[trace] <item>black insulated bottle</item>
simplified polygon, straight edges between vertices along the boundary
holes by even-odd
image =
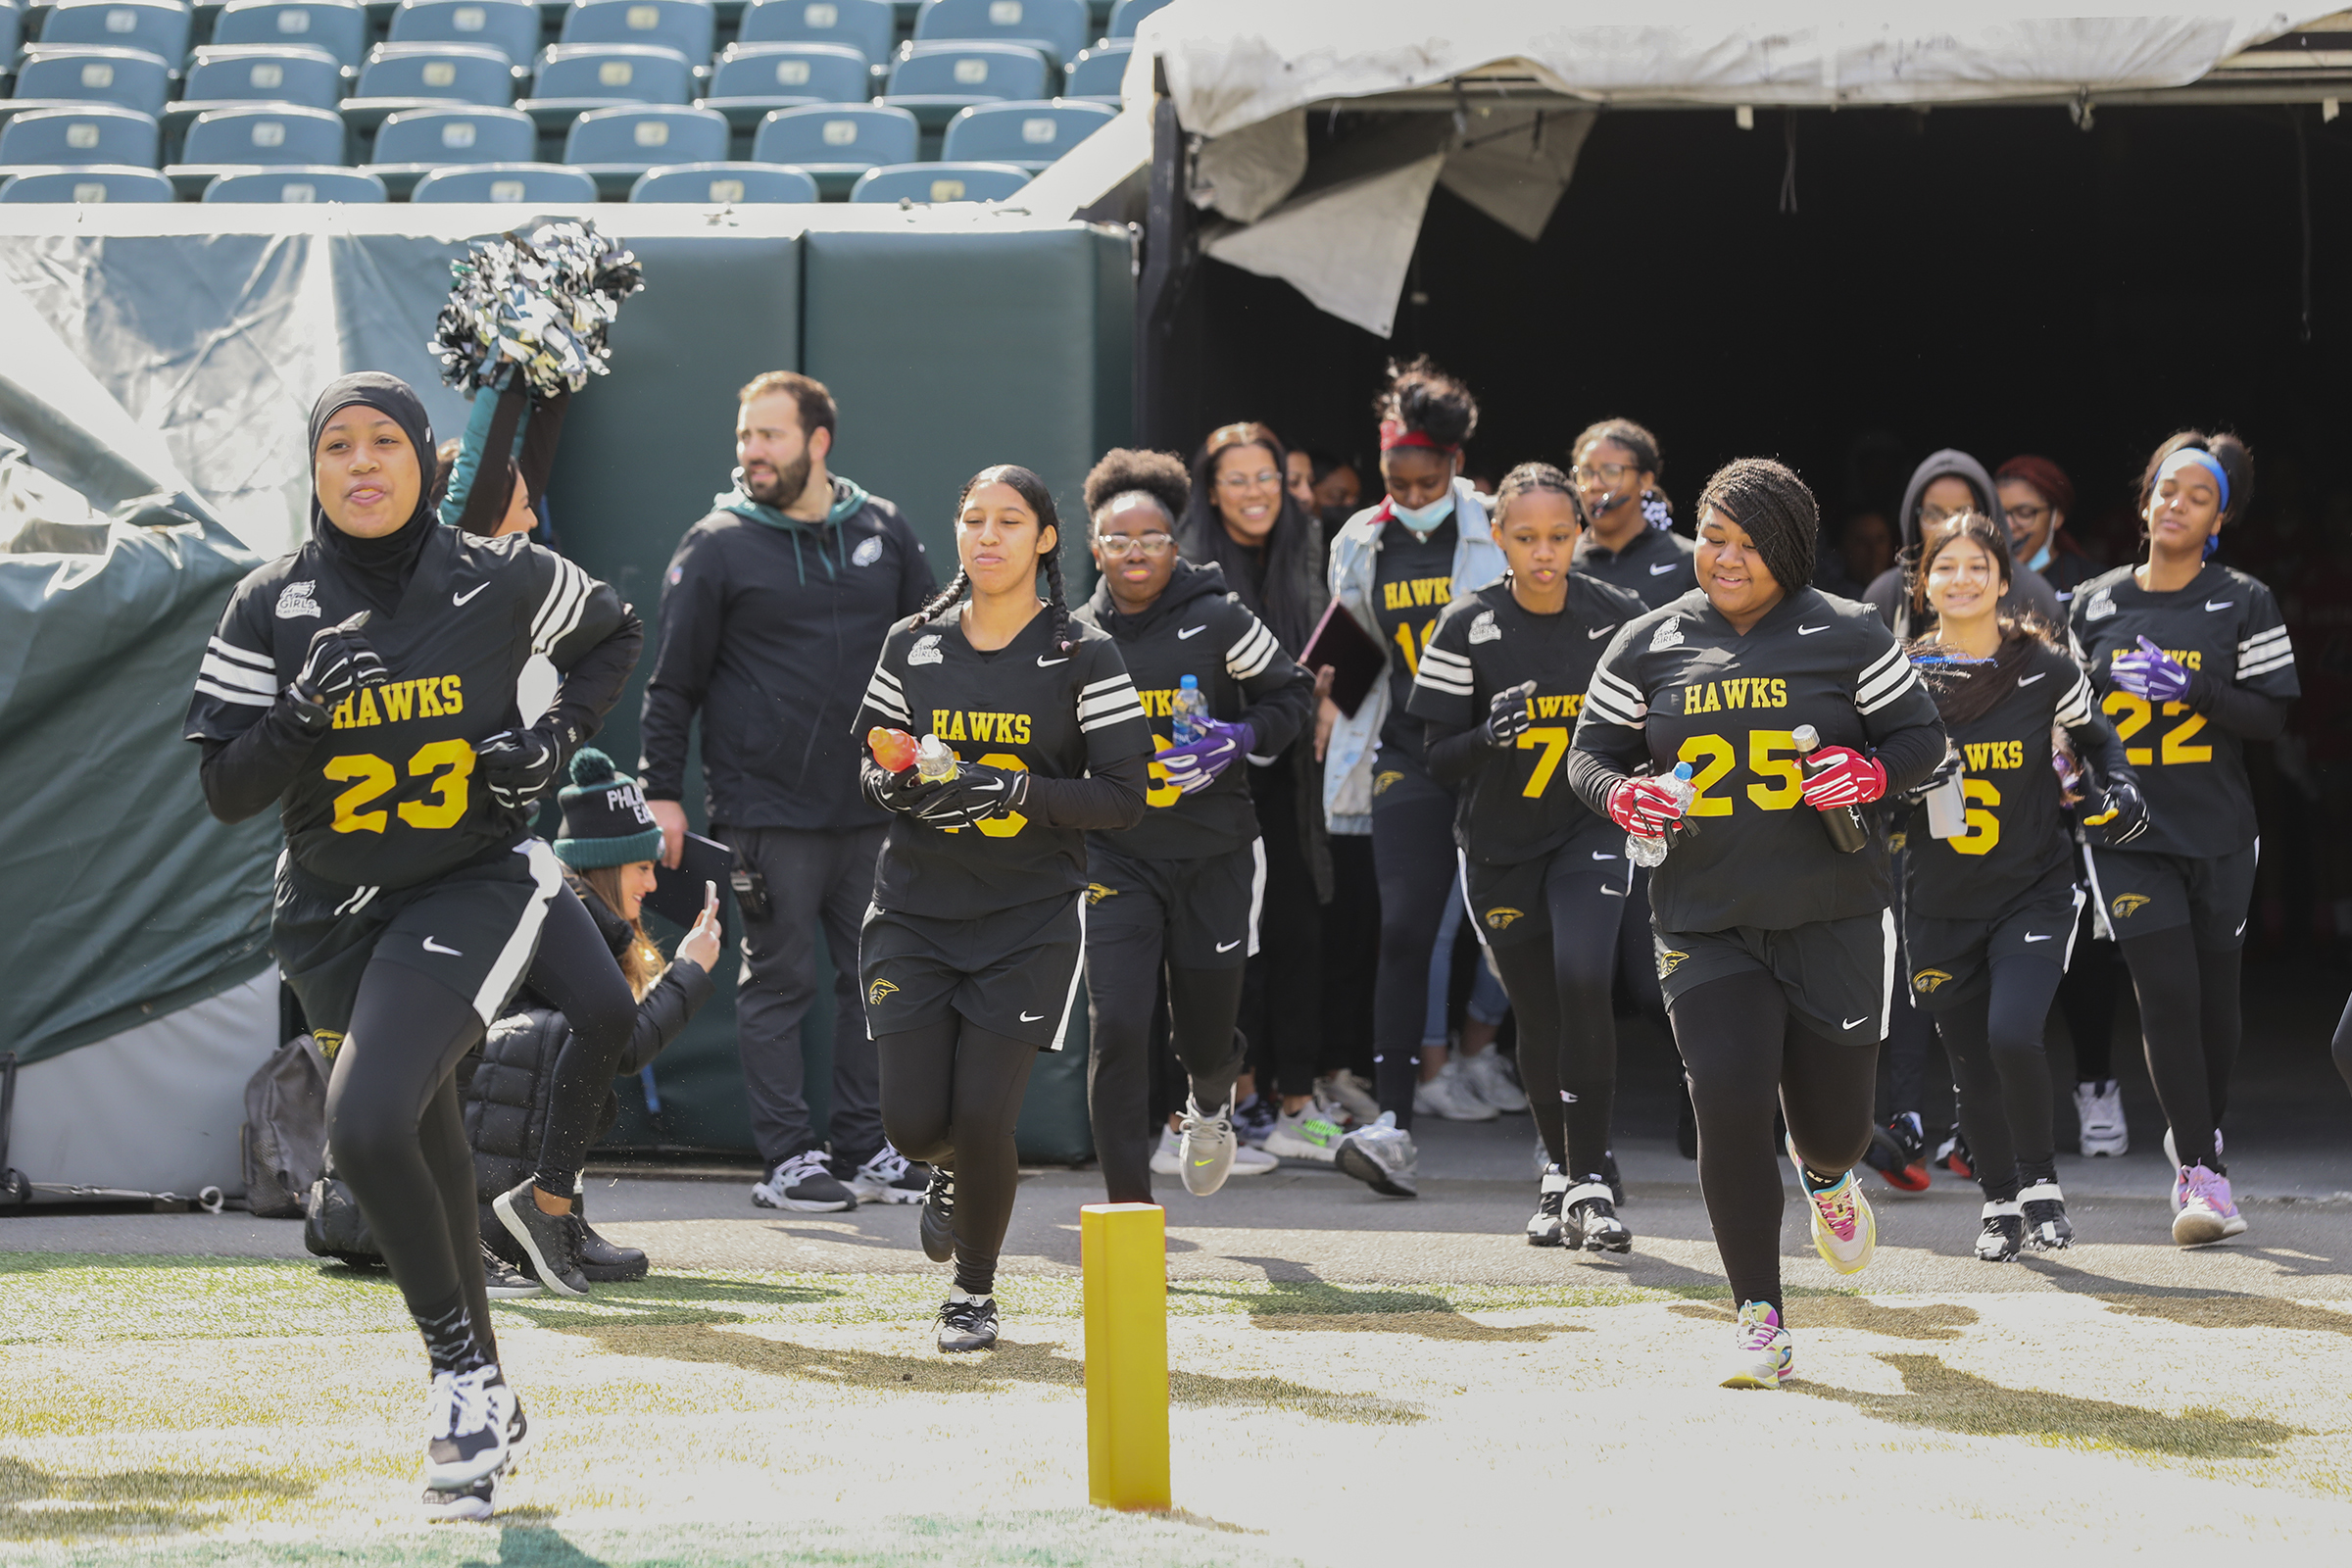
[[[1820,811],[1819,815],[1832,846],[1840,853],[1851,854],[1860,851],[1869,841],[1868,826],[1858,807],[1846,806]],[[1816,761],[1812,756],[1821,746],[1818,731],[1812,725],[1801,725],[1791,732],[1791,737],[1800,755],[1800,763],[1808,780],[1833,764],[1826,761]]]

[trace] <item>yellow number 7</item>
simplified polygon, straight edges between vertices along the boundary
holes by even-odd
[[[1544,755],[1538,759],[1531,777],[1523,791],[1525,798],[1540,798],[1544,792],[1569,745],[1571,732],[1566,726],[1537,726],[1522,732],[1515,743],[1519,749],[1543,749]]]

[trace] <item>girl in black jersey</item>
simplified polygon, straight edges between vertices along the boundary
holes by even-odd
[[[1938,629],[1913,652],[1957,753],[1933,784],[1952,806],[1936,821],[1919,809],[1906,822],[1904,931],[1912,1004],[1933,1015],[1957,1079],[1959,1119],[1984,1198],[1977,1253],[1984,1261],[2010,1261],[2025,1244],[2047,1250],[2069,1246],[2072,1232],[2055,1173],[2051,1083],[2041,1032],[2071,955],[2080,906],[2060,780],[2051,764],[2052,725],[2062,726],[2096,779],[2086,818],[2107,843],[2123,844],[2146,829],[2146,811],[2113,727],[2097,712],[2088,684],[2070,657],[1997,607],[2010,587],[2010,550],[1989,518],[1967,512],[1930,541],[1918,569]]]
[[[1870,608],[1810,589],[1818,510],[1803,483],[1781,464],[1751,458],[1719,469],[1698,500],[1697,590],[1624,626],[1595,670],[1576,732],[1570,778],[1583,800],[1632,833],[1652,839],[1678,828],[1651,883],[1656,960],[1696,1112],[1700,1184],[1740,1316],[1726,1387],[1775,1387],[1790,1373],[1791,1348],[1783,1325],[1778,1235],[1783,1199],[1772,1147],[1775,1102],[1784,1109],[1818,1251],[1840,1274],[1859,1272],[1875,1249],[1875,1221],[1850,1168],[1870,1143],[1877,1051],[1885,1036],[1896,957],[1884,843],[1873,837],[1855,854],[1838,853],[1820,814],[1866,804],[1924,779],[1946,749],[1935,708],[1900,650]],[[1691,766],[1689,800],[1664,776],[1680,762]],[[1799,729],[1817,731],[1816,750],[1800,754]]]
[[[1152,731],[1111,638],[1070,618],[1063,600],[1057,514],[1044,481],[1025,467],[999,465],[976,473],[957,500],[959,572],[935,600],[890,631],[855,725],[936,737],[960,759],[953,778],[926,781],[913,766],[891,774],[867,756],[861,773],[866,797],[892,812],[858,954],[868,1023],[878,1051],[884,1124],[894,1148],[935,1167],[919,1229],[927,1256],[956,1264],[955,1286],[937,1317],[942,1350],[986,1349],[998,1337],[994,1277],[1018,1180],[1014,1129],[1037,1051],[1061,1049],[1084,956],[1087,831],[1131,828],[1144,812]],[[1036,595],[1042,568],[1051,598]]]
[[[2149,1069],[2168,1122],[2175,1241],[2183,1246],[2219,1241],[2247,1228],[2230,1196],[2219,1132],[2240,1032],[2240,955],[2255,873],[2257,831],[2242,753],[2243,741],[2276,739],[2299,688],[2288,634],[2271,592],[2261,581],[2210,561],[2224,524],[2244,515],[2254,483],[2250,454],[2234,436],[2183,431],[2160,445],[2143,473],[2140,498],[2148,549],[2145,562],[2089,579],[2075,592],[2070,622],[2076,650],[2141,780],[2151,821],[2147,834],[2129,846],[2093,846],[2088,853],[2092,889],[2129,967],[2137,994]]]
[[[1452,601],[1424,651],[1407,709],[1428,723],[1428,762],[1433,778],[1461,792],[1454,835],[1463,859],[1467,907],[1491,953],[1519,1021],[1519,1069],[1549,1162],[1528,1229],[1530,1244],[1626,1251],[1632,1238],[1615,1214],[1606,1165],[1617,1055],[1610,991],[1632,869],[1619,828],[1576,798],[1563,765],[1576,719],[1606,637],[1646,611],[1638,597],[1570,568],[1585,514],[1568,476],[1549,465],[1529,463],[1509,472],[1496,494],[1496,535],[1511,568],[1504,578]]]
[[[1250,758],[1279,755],[1298,733],[1312,698],[1312,679],[1284,653],[1272,632],[1227,589],[1221,567],[1180,562],[1172,533],[1191,485],[1182,461],[1170,455],[1118,449],[1108,453],[1088,476],[1084,491],[1100,580],[1090,601],[1072,618],[1112,638],[1148,715],[1172,724],[1175,700],[1188,677],[1206,704],[1207,733],[1179,746],[1156,722],[1145,819],[1128,830],[1089,835],[1090,1118],[1110,1202],[1151,1202],[1148,1091],[1151,1031],[1163,978],[1173,1048],[1192,1081],[1177,1147],[1183,1182],[1198,1197],[1218,1191],[1237,1158],[1233,1092],[1246,1046],[1236,1029],[1247,964],[1254,948],[1266,867],[1252,806]]]
[[[528,1431],[499,1369],[484,1293],[473,1170],[451,1075],[529,971],[582,1018],[599,1011],[606,978],[626,1004],[627,988],[546,846],[528,835],[535,803],[615,700],[642,641],[637,618],[609,587],[521,537],[483,541],[433,522],[423,467],[433,450],[429,422],[413,390],[392,376],[365,372],[334,382],[313,408],[311,538],[300,550],[250,572],[231,598],[200,667],[185,733],[203,745],[202,781],[214,814],[234,822],[277,803],[286,835],[272,912],[272,949],[315,1035],[333,1057],[326,1111],[330,1153],[356,1197],[428,1349],[434,1378],[424,1506],[435,1517],[486,1517],[499,1471]],[[517,680],[535,654],[564,676],[552,710],[526,729],[517,710]],[[594,960],[559,965],[540,950],[566,915],[577,913]]]

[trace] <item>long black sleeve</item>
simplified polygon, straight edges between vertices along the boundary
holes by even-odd
[[[251,818],[275,804],[309,758],[320,734],[327,732],[323,719],[306,728],[297,701],[282,697],[257,721],[229,740],[203,739],[200,777],[209,808],[217,818],[229,824]]]
[[[1314,707],[1313,674],[1298,664],[1260,621],[1236,600],[1228,603],[1236,623],[1226,628],[1230,640],[1226,667],[1228,676],[1237,682],[1246,705],[1237,716],[1251,726],[1255,741],[1252,755],[1269,758],[1280,755],[1303,729]]]
[[[565,760],[598,731],[637,664],[644,643],[643,623],[631,606],[620,604],[618,620],[605,638],[586,649],[564,674],[553,707],[541,723],[557,739]],[[612,591],[600,585],[600,593]]]
[[[1568,761],[1569,785],[1592,810],[1605,817],[1608,813],[1607,798],[1612,788],[1649,760],[1641,733],[1615,724],[1596,724],[1589,717],[1579,724]]]
[[[709,973],[691,960],[674,959],[639,1004],[631,1033],[616,1072],[635,1073],[652,1062],[683,1030],[690,1018],[711,996],[714,985]]]
[[[2129,763],[2124,744],[2105,714],[2093,710],[2088,719],[2082,724],[2066,726],[2078,758],[2088,765],[2091,771],[2102,784],[2111,786],[2120,780],[2132,782],[2137,789],[2136,772]]]
[[[1125,830],[1141,820],[1147,808],[1146,791],[1149,786],[1148,760],[1141,753],[1117,759],[1080,778],[1058,779],[1030,774],[1028,792],[1021,810],[1052,827],[1102,831]],[[860,760],[860,793],[871,805],[884,806],[882,788],[890,776],[867,755]]]
[[[1425,764],[1434,781],[1450,788],[1457,788],[1485,767],[1497,753],[1484,739],[1480,725],[1466,728],[1430,720],[1426,725]]]
[[[676,801],[682,798],[691,725],[704,701],[725,623],[727,589],[715,540],[699,530],[689,530],[672,557],[661,599],[659,630],[642,707],[640,770],[647,799]]]
[[[2202,670],[2192,671],[2186,701],[2191,710],[2208,717],[2221,728],[2245,740],[2275,741],[2283,730],[2291,700],[2266,696],[2230,682],[2219,681]]]
[[[1886,796],[1899,796],[1925,781],[1947,754],[1947,737],[1939,722],[1905,726],[1887,735],[1872,748],[1872,754],[1886,771]]]

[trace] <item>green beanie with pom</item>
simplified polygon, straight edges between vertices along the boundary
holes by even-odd
[[[559,792],[562,825],[552,847],[559,858],[574,871],[659,859],[663,837],[653,819],[638,782],[617,770],[609,756],[592,747],[581,749],[569,761],[570,784]]]

